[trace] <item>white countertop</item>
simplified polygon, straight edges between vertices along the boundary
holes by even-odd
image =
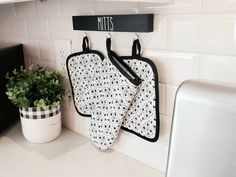
[[[108,152],[102,152],[97,150],[90,142],[90,140],[67,129],[63,129],[62,133],[59,138],[49,143],[43,144],[31,144],[26,141],[23,136],[19,125],[17,125],[0,137],[0,159],[1,169],[0,174],[6,177],[53,177],[51,176],[60,177],[165,177],[162,173],[128,157],[118,152],[111,150]]]

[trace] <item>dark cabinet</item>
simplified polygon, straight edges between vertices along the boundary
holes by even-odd
[[[13,44],[15,45],[9,44],[0,44],[0,133],[2,132],[12,124],[18,120],[19,118],[18,108],[12,104],[11,103],[8,99],[5,93],[6,91],[6,81],[5,77],[6,73],[15,69],[16,68],[20,68],[20,66],[24,65],[23,46],[24,45],[18,44]]]

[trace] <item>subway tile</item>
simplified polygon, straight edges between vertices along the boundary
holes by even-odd
[[[189,53],[174,52],[170,51],[164,51],[150,50],[146,49],[148,50],[144,50],[143,56],[152,59],[155,63],[157,67],[159,76],[159,81],[162,83],[177,86],[183,82],[184,81],[190,79],[196,79],[198,75],[199,59],[199,54]]]
[[[101,31],[97,32],[98,31],[94,32],[87,32],[89,38],[90,44],[90,48],[96,50],[98,50],[102,52],[106,55],[107,54],[106,45],[106,38],[108,37],[108,33],[106,32],[99,32]],[[112,33],[112,49],[116,49],[114,47],[114,43],[116,42],[118,42],[114,39],[116,34],[114,33]],[[80,35],[80,36],[84,34],[82,33],[78,34]],[[128,35],[127,33],[126,36]],[[81,43],[82,45],[82,42]]]
[[[0,43],[5,43],[6,42],[6,38],[1,36],[0,34]]]
[[[42,59],[32,59],[32,61],[31,61],[33,65],[38,65],[43,66],[50,69],[56,70],[56,66],[55,62],[50,61]]]
[[[23,38],[18,38],[5,35],[6,36],[2,36],[1,39],[1,41],[5,43],[22,43]]]
[[[35,4],[34,2],[22,2],[18,3],[15,3],[16,16],[19,17],[34,17],[36,15]]]
[[[82,37],[83,39],[82,35],[80,36],[81,35],[76,35],[78,36],[72,39],[72,44],[71,49],[72,47],[71,51],[72,49],[72,53],[78,52],[82,51]]]
[[[1,4],[0,7],[0,17],[15,17],[15,11],[14,4]]]
[[[120,152],[130,157],[142,162],[151,167],[159,170],[160,171],[164,171],[163,166],[163,161],[164,145],[162,144],[158,141],[153,143],[154,142],[149,142],[138,137],[134,135],[124,131],[121,131],[115,143],[112,148],[119,152]]]
[[[139,34],[140,38],[140,41],[142,45],[142,48],[155,49],[166,49],[167,47],[167,17],[162,15],[155,15],[154,18],[154,31],[149,33],[141,33]]]
[[[88,1],[84,0],[83,1],[79,0],[61,0],[61,7],[62,15],[65,16],[82,15],[90,15],[94,13],[94,3],[92,1]]]
[[[27,29],[28,35],[30,38],[39,39],[48,39],[49,37],[48,20],[43,18],[31,18],[27,19]]]
[[[16,19],[11,19],[9,20],[10,32],[11,36],[16,37],[22,37],[22,38],[26,37],[26,20],[23,18],[14,18]]]
[[[59,16],[61,15],[60,2],[59,0],[49,0],[41,2],[40,0],[36,0],[36,12],[37,16],[42,17],[46,17]]]
[[[203,8],[204,12],[226,12],[226,13],[230,12],[235,13],[236,11],[236,1],[234,0],[204,0],[203,3]]]
[[[167,117],[163,115],[161,115],[160,118],[160,134],[158,142],[159,141],[164,145],[168,145],[169,143],[170,136],[171,126],[171,118]]]
[[[133,39],[135,37],[134,34],[135,33],[130,33],[114,32],[112,33],[111,34],[111,49],[118,53],[117,54],[121,56],[124,55],[131,55]],[[109,35],[107,32],[102,32],[98,31],[100,32],[88,32],[88,35],[91,43],[91,47],[96,50],[100,50],[101,51],[105,54],[107,53],[106,44],[106,40]]]
[[[100,15],[109,14],[131,14],[138,13],[139,7],[139,3],[135,2],[95,2],[95,14],[102,14]]]
[[[214,81],[225,82],[236,84],[236,61],[236,57],[234,56],[230,56],[210,55],[202,55],[200,62],[199,77],[201,79]]]
[[[5,18],[0,18],[0,36],[5,37],[9,35],[9,21]]]
[[[40,59],[47,60],[52,62],[56,62],[55,48],[54,43],[55,42],[49,41],[39,41],[40,57]]]
[[[178,87],[167,85],[166,88],[166,115],[170,117],[172,117],[174,107],[175,97],[177,90]]]
[[[28,67],[32,65],[32,60],[29,58],[24,57],[24,61],[25,67]]]
[[[168,3],[161,4],[157,3],[143,3],[143,0],[140,4],[140,13],[152,13],[165,14],[165,13],[169,14],[173,14],[180,13],[180,14],[185,13],[192,13],[201,12],[201,0],[172,0],[172,2]]]
[[[163,84],[159,84],[159,110],[160,114],[165,114],[166,112],[166,105],[165,101],[166,101],[165,85]]]
[[[76,37],[76,31],[73,30],[72,19],[71,17],[59,17],[57,18],[50,18],[49,21],[50,36],[51,38],[55,38],[74,39],[72,38]]]
[[[23,45],[24,52],[24,56],[27,58],[34,59],[40,59],[40,57],[39,42],[37,40],[25,39],[21,40],[18,40],[19,43],[20,41]]]
[[[231,55],[236,55],[236,39],[235,41],[236,35],[235,29],[236,19],[236,14],[205,14],[203,15],[182,15],[170,16],[168,20],[168,48],[174,50],[201,52],[214,54]]]
[[[125,33],[119,32],[114,32],[116,33],[111,33],[112,37],[111,35],[112,43],[112,48],[115,50],[120,50],[118,49],[122,47],[122,48],[126,47],[125,48],[130,51],[129,54],[129,56],[132,50],[132,46],[134,37],[135,37],[135,33],[131,33],[129,32]],[[105,41],[107,37],[108,37],[110,36],[106,33],[104,35],[105,37]]]

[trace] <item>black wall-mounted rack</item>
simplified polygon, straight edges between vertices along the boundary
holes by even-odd
[[[132,14],[127,15],[108,15],[78,16],[74,16],[72,17],[73,21],[73,29],[75,30],[90,31],[99,31],[120,32],[152,32],[153,30],[153,23],[154,15],[152,14]]]

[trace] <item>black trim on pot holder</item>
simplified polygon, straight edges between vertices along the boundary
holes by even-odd
[[[119,70],[124,77],[125,77],[132,83],[136,86],[140,85],[141,81],[141,78],[134,72],[133,71],[123,60],[123,59],[117,56],[115,52],[111,51],[109,51],[108,54],[108,56],[113,65]],[[131,76],[127,73],[129,72],[132,76]],[[122,68],[123,67],[125,68]],[[128,71],[125,71],[126,70]]]
[[[148,138],[134,131],[122,126],[121,128],[126,131],[135,134],[137,136],[150,142],[156,142],[159,138],[160,124],[160,120],[159,103],[159,93],[158,76],[158,72],[156,66],[153,61],[147,58],[136,55],[137,56],[122,56],[118,57],[121,58],[123,60],[138,60],[143,61],[150,65],[152,69],[154,74],[155,84],[155,100],[156,118],[156,132],[154,138]]]
[[[78,114],[84,117],[91,117],[91,115],[89,114],[84,114],[80,112],[79,111],[76,106],[75,101],[74,94],[75,96],[74,90],[71,79],[69,72],[69,70],[68,63],[71,58],[75,56],[87,54],[94,54],[98,55],[101,59],[103,62],[104,58],[103,54],[98,51],[94,50],[90,50],[90,49],[86,47],[86,50],[84,51],[79,52],[75,53],[72,54],[67,57],[66,62],[67,74],[69,79],[72,92],[73,102],[74,102],[74,106]],[[83,47],[84,49],[84,46]]]

